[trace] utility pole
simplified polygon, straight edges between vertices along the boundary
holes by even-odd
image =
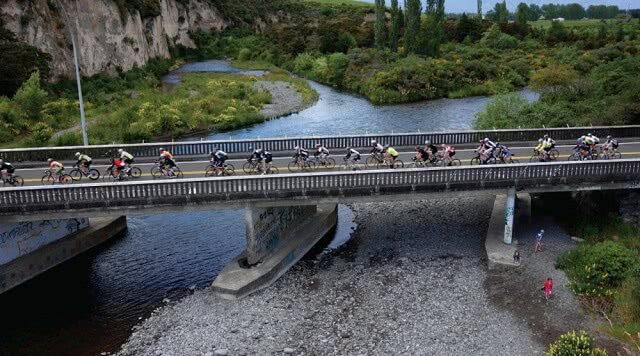
[[[78,53],[74,34],[71,27],[71,22],[68,15],[67,16],[66,10],[59,0],[56,0],[58,4],[61,8],[63,15],[67,23],[66,25],[68,28],[71,39],[74,59],[75,70],[79,102],[80,109],[81,123],[81,128],[83,140],[83,146],[89,146],[87,131],[83,97],[81,84],[80,67],[79,69]]]
[[[477,8],[478,16],[481,20],[483,18],[482,5],[482,0],[477,0]]]

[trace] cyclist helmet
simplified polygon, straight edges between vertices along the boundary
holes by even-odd
[[[81,153],[80,152],[76,152],[75,155],[75,157],[80,157],[81,155]]]
[[[446,144],[442,144],[441,146],[443,149],[447,147]]]
[[[415,148],[416,150],[420,150],[422,148],[420,146],[416,146]]]
[[[608,140],[612,139],[612,138],[609,134],[607,137]]]
[[[425,143],[426,145],[430,145],[431,144],[430,140],[426,140]]]
[[[118,153],[122,154],[124,151],[123,149],[118,149]]]
[[[316,144],[315,147],[318,148],[322,147],[322,145],[320,144]]]
[[[371,140],[371,144],[374,145],[378,144],[377,143],[377,141],[375,140]]]
[[[587,136],[591,137],[592,135],[593,137],[592,133],[588,133]]]
[[[543,136],[545,139],[550,137],[549,136],[548,134],[547,134],[546,134]]]
[[[579,137],[583,140],[587,137],[583,135],[584,136]]]
[[[489,138],[484,138],[483,142],[488,142],[489,140]]]
[[[219,151],[219,147],[218,149],[217,147],[213,149],[214,154],[215,153]]]
[[[52,158],[48,158],[47,162],[50,163],[54,160]]]
[[[300,150],[300,146],[297,145],[293,148],[296,150]]]
[[[349,151],[351,150],[351,147],[347,146],[349,147],[346,147],[346,150]]]
[[[161,151],[161,153],[165,151],[164,148],[160,148],[159,151],[160,153]]]
[[[542,137],[541,139],[538,140],[539,143],[542,143],[543,141]]]
[[[388,149],[390,146],[388,144],[383,147],[386,149]]]

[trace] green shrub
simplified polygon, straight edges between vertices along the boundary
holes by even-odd
[[[46,145],[53,134],[53,129],[43,122],[40,122],[35,124],[31,130],[31,140],[37,145],[42,146]]]
[[[492,48],[501,50],[505,50],[517,48],[519,44],[519,40],[513,36],[503,33],[498,25],[494,25],[489,31],[484,34],[480,42],[483,45]]]
[[[252,59],[252,53],[250,49],[246,48],[243,48],[239,51],[237,59],[241,61],[248,61]]]
[[[618,242],[609,241],[592,244],[581,244],[576,249],[566,252],[559,257],[557,263],[558,268],[565,270],[571,281],[570,286],[575,293],[593,296],[613,296],[613,288],[618,288],[638,265],[638,257],[635,253]]]
[[[528,108],[529,105],[527,101],[518,94],[514,93],[511,94],[499,95],[492,99],[487,105],[485,110],[477,115],[476,118],[475,126],[481,129],[506,128],[513,127],[513,125],[518,123],[523,111]]]
[[[625,324],[640,323],[640,270],[638,270],[623,282],[620,288],[616,292],[615,297],[614,312],[616,319]]]
[[[75,146],[83,144],[81,132],[67,132],[55,138],[50,140],[52,146]]]
[[[572,331],[558,337],[549,347],[546,353],[547,356],[606,356],[606,352],[601,349],[593,348],[593,340],[586,332],[582,331],[576,332]]]
[[[34,120],[39,118],[42,109],[47,100],[48,95],[46,91],[41,88],[41,79],[38,71],[35,71],[27,81],[23,83],[16,93],[13,99],[14,102],[17,107],[26,114],[29,119]]]

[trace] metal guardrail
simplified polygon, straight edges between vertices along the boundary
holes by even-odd
[[[590,132],[599,137],[611,135],[617,138],[640,137],[640,125],[628,126],[592,127],[498,130],[463,131],[420,133],[377,134],[286,138],[271,138],[259,139],[152,143],[61,147],[49,147],[18,149],[0,149],[0,158],[12,162],[33,162],[44,161],[50,157],[57,159],[72,159],[75,152],[80,151],[95,158],[106,157],[111,151],[113,155],[118,148],[122,148],[139,158],[159,156],[158,149],[163,148],[170,150],[175,156],[206,156],[216,147],[228,153],[249,153],[252,148],[261,147],[272,152],[290,151],[297,145],[309,148],[320,142],[330,149],[349,147],[370,147],[370,141],[374,139],[382,143],[397,147],[422,145],[427,139],[438,145],[444,143],[455,145],[474,143],[486,137],[499,142],[521,142],[536,141],[546,133],[557,140],[574,140],[583,135]]]
[[[330,173],[288,174],[265,176],[242,176],[223,178],[206,178],[175,180],[88,184],[63,186],[44,186],[1,189],[0,195],[1,214],[9,215],[18,213],[72,209],[115,208],[122,206],[145,206],[159,204],[183,204],[203,202],[222,202],[246,200],[272,200],[318,196],[364,195],[387,191],[394,192],[419,190],[424,191],[443,191],[448,189],[475,190],[516,187],[534,187],[559,183],[568,184],[611,182],[633,182],[639,179],[640,169],[640,159],[627,160],[521,164],[489,166],[474,166],[422,169],[411,169]]]

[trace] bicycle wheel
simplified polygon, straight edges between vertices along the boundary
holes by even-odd
[[[508,163],[513,164],[518,164],[520,163],[519,160],[510,159]]]
[[[141,169],[137,167],[132,167],[130,170],[129,175],[134,178],[136,178],[136,179],[141,177],[142,173]]]
[[[253,163],[248,161],[244,163],[243,168],[244,173],[249,174],[254,173],[256,170],[256,165]]]
[[[215,175],[215,168],[211,165],[209,165],[205,170],[205,177],[211,177]]]
[[[73,182],[73,178],[69,175],[68,174],[64,174],[60,176],[59,181],[60,184],[69,184]]]
[[[371,155],[366,159],[365,164],[368,167],[377,167],[381,162],[375,156]]]
[[[272,166],[267,169],[266,174],[270,175],[273,174],[279,174],[279,171],[277,167],[273,166]]]
[[[90,169],[88,172],[88,178],[93,181],[98,180],[100,177],[100,173],[98,170],[94,169]]]
[[[529,162],[533,163],[536,162],[540,162],[540,160],[539,155],[535,154],[533,154],[529,160]]]
[[[393,162],[393,168],[399,169],[404,168],[404,164],[402,160],[398,159]]]
[[[556,149],[551,149],[549,152],[549,157],[553,160],[557,160],[560,154],[558,150]]]
[[[479,165],[480,163],[480,159],[479,157],[475,157],[471,159],[470,164],[471,165]]]
[[[20,187],[24,185],[24,180],[22,177],[15,175],[5,181],[7,183],[15,187],[18,186]]]
[[[453,159],[451,162],[451,166],[461,166],[462,164],[461,160],[459,159]]]
[[[324,164],[324,168],[328,169],[332,169],[335,168],[336,164],[335,160],[334,159],[329,157],[330,158],[326,158]]]
[[[71,170],[69,174],[75,182],[76,181],[80,181],[82,178],[83,174],[78,168]]]
[[[620,152],[616,151],[614,151],[614,152],[610,157],[610,159],[622,159],[622,154]]]
[[[289,172],[294,173],[301,171],[302,169],[301,165],[296,161],[294,160],[288,164],[288,168]]]
[[[485,164],[489,165],[493,165],[497,164],[497,160],[493,157],[492,157],[488,159]]]
[[[308,171],[316,169],[316,165],[317,166],[315,161],[313,161],[306,160],[303,165],[302,168],[303,170],[307,170]]]
[[[174,166],[174,177],[179,178],[179,179],[183,178],[183,173],[180,168],[176,166],[175,168]]]
[[[233,172],[234,175],[235,173],[235,167],[230,163],[226,164],[225,165],[225,171],[229,171]]]
[[[154,179],[161,178],[163,175],[162,169],[160,167],[156,166],[151,169],[151,174]]]
[[[52,175],[48,174],[50,175],[44,175],[41,180],[42,185],[52,185],[55,183],[55,179]]]
[[[230,176],[234,175],[235,173],[234,167],[231,165],[227,165],[229,166],[224,167],[223,171],[223,175]]]

